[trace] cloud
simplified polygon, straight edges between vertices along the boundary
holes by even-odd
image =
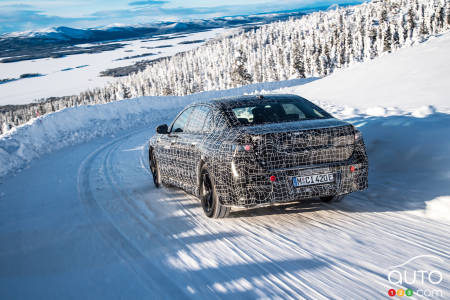
[[[35,9],[35,7],[31,5],[23,3],[8,3],[6,4],[1,4],[1,6],[0,6],[2,10],[6,10],[23,9]]]
[[[89,15],[99,19],[118,19],[122,18],[127,19],[131,19],[141,17],[146,17],[148,18],[165,16],[163,17],[185,17],[199,15],[205,16],[210,14],[217,13],[217,10],[219,7],[179,7],[167,8],[151,6],[146,6],[144,7],[139,7],[135,9],[129,9],[109,10],[97,11]],[[221,10],[226,8],[224,7],[220,7]]]
[[[39,28],[54,26],[60,26],[70,24],[81,21],[87,18],[68,18],[56,16],[52,16],[46,15],[43,11],[32,9],[23,9],[5,10],[1,9],[0,12],[0,18],[3,22],[0,22],[0,34],[8,32],[29,30],[33,30]]]
[[[51,27],[64,26],[81,28],[108,25],[112,23],[139,24],[143,24],[158,21],[176,20],[186,18],[205,18],[226,15],[233,15],[243,13],[252,13],[262,11],[260,6],[244,4],[240,5],[223,5],[203,7],[202,6],[194,7],[167,7],[162,4],[170,1],[158,0],[139,0],[130,3],[124,8],[104,10],[93,10],[86,14],[80,14],[79,12],[77,17],[70,17],[58,15],[55,11],[53,16],[48,10],[30,5],[23,4],[5,5],[0,5],[0,34],[10,32],[18,31],[35,30],[47,27]]]
[[[34,30],[46,27],[66,26],[82,28],[108,25],[112,23],[137,24],[144,24],[159,21],[175,21],[181,19],[208,18],[213,17],[238,15],[278,11],[282,9],[297,9],[301,7],[312,7],[330,3],[362,2],[362,0],[256,0],[249,1],[235,0],[229,0],[221,5],[219,1],[190,1],[146,0],[69,0],[47,1],[23,0],[19,4],[11,0],[0,0],[0,33],[29,30]],[[86,5],[92,1],[92,5]],[[174,5],[178,2],[182,5]]]
[[[98,19],[112,20],[125,19],[136,20],[140,18],[145,19],[155,18],[155,19],[163,17],[163,19],[170,18],[175,19],[186,18],[207,17],[221,15],[232,15],[242,13],[252,13],[270,10],[265,7],[244,4],[242,5],[228,5],[199,7],[184,7],[180,6],[176,7],[147,6],[137,7],[130,9],[104,10],[94,12],[89,15]],[[272,9],[277,7],[273,6]]]
[[[133,6],[157,6],[165,4],[169,2],[170,1],[158,0],[144,0],[140,1],[135,1],[128,3],[128,5]]]

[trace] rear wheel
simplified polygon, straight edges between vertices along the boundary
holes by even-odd
[[[161,185],[161,180],[159,168],[156,158],[154,154],[154,151],[151,151],[149,156],[150,170],[152,174],[153,180],[155,187],[159,188]]]
[[[214,184],[212,179],[206,167],[207,166],[203,166],[201,170],[201,175],[200,196],[202,207],[204,212],[207,217],[212,218],[225,218],[229,215],[231,208],[221,205],[219,200],[218,200]]]
[[[333,202],[338,202],[342,201],[342,199],[346,196],[344,195],[334,195],[336,196],[332,196],[320,197],[321,201],[324,202],[328,203]]]

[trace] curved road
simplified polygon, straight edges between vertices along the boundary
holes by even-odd
[[[403,263],[415,256],[428,255],[417,259],[412,267],[443,274],[444,280],[437,285],[427,282],[423,284],[404,284],[404,288],[441,290],[445,299],[450,293],[449,271],[450,241],[450,226],[403,210],[392,202],[402,201],[402,193],[373,174],[369,191],[354,194],[338,204],[323,204],[317,201],[232,212],[229,219],[211,220],[204,217],[198,200],[177,189],[155,189],[148,170],[146,143],[154,129],[142,128],[59,151],[38,161],[17,175],[7,179],[0,185],[0,299],[27,298],[109,298],[151,298],[248,298],[267,297],[323,299],[386,298],[388,289],[401,287],[388,281],[389,268]],[[378,201],[384,192],[391,197],[389,201]]]

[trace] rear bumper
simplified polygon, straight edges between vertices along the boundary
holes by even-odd
[[[347,194],[352,192],[366,189],[368,186],[368,167],[367,163],[356,162],[353,158],[344,162],[285,169],[272,170],[261,174],[248,174],[244,184],[237,181],[233,182],[233,197],[228,198],[228,203],[222,203],[225,205],[243,207],[249,207],[273,203],[279,203],[297,201],[318,197]],[[301,187],[295,187],[292,178],[295,177],[328,173],[333,173],[336,180],[332,183],[320,184]],[[270,176],[276,176],[276,182],[270,182]],[[354,171],[349,170],[351,166],[354,166]]]

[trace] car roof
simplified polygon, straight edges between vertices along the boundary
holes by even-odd
[[[261,103],[278,101],[282,102],[288,100],[307,100],[297,95],[289,94],[265,94],[263,95],[246,95],[230,97],[217,98],[199,101],[192,104],[193,105],[197,105],[204,104],[211,105],[219,107],[225,107],[230,106],[232,107],[240,104],[257,103]]]

